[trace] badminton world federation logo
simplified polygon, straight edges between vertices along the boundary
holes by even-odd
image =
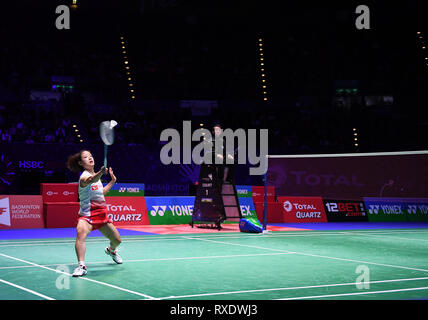
[[[152,206],[153,209],[149,211],[152,216],[157,216],[155,215],[159,214],[159,216],[164,216],[166,210],[166,206]]]
[[[9,202],[9,198],[7,197],[5,198],[0,200],[0,224],[8,226],[11,226],[10,211]]]

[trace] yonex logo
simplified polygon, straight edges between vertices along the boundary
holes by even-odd
[[[369,213],[372,214],[378,214],[379,209],[379,205],[369,205]]]
[[[119,192],[140,192],[140,189],[137,187],[120,187],[119,190]]]
[[[152,206],[152,210],[150,210],[150,214],[154,217],[158,214],[163,217],[168,209],[169,214],[173,216],[192,216],[193,212],[193,205],[169,205],[167,206]]]
[[[164,216],[166,209],[167,206],[152,206],[153,210],[150,211],[150,213],[152,216],[156,216],[158,213],[160,216]]]
[[[250,215],[250,216],[252,215],[250,206],[248,205],[249,206],[245,205],[240,205],[241,211],[243,216],[247,216]]]
[[[76,194],[74,192],[64,191],[63,192],[64,197],[65,196],[72,195]]]
[[[416,214],[417,212],[417,206],[415,205],[408,205],[408,210],[407,210],[409,214]]]
[[[291,205],[290,201],[286,201],[283,203],[283,207],[285,211],[290,212],[292,209],[292,203]]]

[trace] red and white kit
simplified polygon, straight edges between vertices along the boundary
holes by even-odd
[[[82,188],[80,185],[80,179],[88,177],[92,175],[86,170],[80,175],[79,182],[79,186],[78,191],[79,193],[80,205],[79,215],[78,220],[83,219],[90,223],[93,227],[93,231],[98,229],[107,223],[112,223],[112,220],[108,218],[107,213],[107,208],[105,198],[103,192],[103,186],[101,181],[99,180],[95,183],[90,184],[87,186]]]

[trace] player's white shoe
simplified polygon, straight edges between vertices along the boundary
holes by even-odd
[[[79,265],[74,271],[72,275],[74,277],[79,277],[83,276],[87,274],[86,266],[82,265]]]
[[[114,262],[118,264],[122,264],[123,260],[122,259],[117,252],[117,250],[116,250],[112,252],[109,247],[106,247],[105,252],[107,255],[111,256]]]

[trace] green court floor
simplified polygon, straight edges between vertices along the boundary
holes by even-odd
[[[103,251],[109,241],[100,237],[88,238],[86,261],[89,273],[83,278],[72,278],[71,274],[76,266],[74,247],[74,238],[0,241],[0,300],[54,299],[59,300],[88,299],[113,300],[125,299],[224,300],[319,299],[428,299],[428,229],[390,229],[385,230],[319,231],[272,232],[267,234],[222,233],[204,234],[124,236],[120,251],[125,263],[117,265]]]

